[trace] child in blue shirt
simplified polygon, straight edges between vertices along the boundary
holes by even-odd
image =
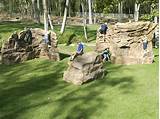
[[[71,56],[70,61],[73,61],[78,55],[82,55],[84,53],[83,50],[84,52],[84,47],[83,43],[79,41],[78,43],[77,41],[78,46],[77,44],[77,49],[75,54]]]

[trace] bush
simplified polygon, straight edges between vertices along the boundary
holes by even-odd
[[[149,14],[144,14],[146,15],[143,15],[139,18],[142,20],[148,21],[152,21],[153,20],[153,16]]]
[[[153,9],[155,10],[152,10],[151,14],[146,14],[141,16],[140,19],[142,20],[153,21],[155,16],[159,16],[159,13],[157,9]]]

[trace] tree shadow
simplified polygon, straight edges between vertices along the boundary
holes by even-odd
[[[107,85],[111,86],[115,86],[123,83],[130,85],[130,84],[134,83],[134,81],[132,77],[126,77],[118,79],[116,78],[111,80],[107,80]],[[127,86],[121,86],[121,88],[127,88]]]
[[[28,109],[37,108],[44,106],[50,103],[49,101],[44,101],[46,102],[43,102],[36,104],[22,106],[21,108],[17,108],[16,110],[9,112],[5,115],[1,117],[0,115],[0,118],[3,119],[15,119],[17,117],[22,116],[23,112],[24,114],[26,110],[27,112]]]
[[[115,78],[111,78],[106,75],[102,80],[101,78],[94,80],[91,81],[93,82],[86,83],[81,86],[77,87],[77,89],[75,89],[68,91],[68,93],[56,100],[56,102],[58,105],[55,112],[54,112],[50,115],[50,119],[55,118],[56,119],[62,118],[62,114],[64,119],[87,119],[91,118],[91,115],[94,115],[100,109],[98,108],[104,109],[107,111],[108,104],[109,104],[111,100],[108,98],[104,98],[100,96],[107,92],[103,92],[104,89],[107,88],[113,88],[118,87],[119,91],[121,91],[125,94],[126,93],[132,93],[132,90],[134,90],[134,82],[133,78],[128,76],[129,77]],[[122,66],[116,66],[109,69],[111,70],[117,70],[123,66],[121,65]],[[68,111],[67,112],[64,116],[64,111]],[[80,95],[79,92],[82,92]],[[61,111],[62,109],[63,107],[63,111]]]
[[[75,37],[76,36],[74,32],[69,38],[67,43],[66,44],[68,47],[71,43],[72,44],[74,36]]]
[[[134,82],[132,78],[130,77],[123,77],[125,78],[121,78],[116,81],[113,81],[116,79],[110,79],[110,81],[109,81],[106,79],[102,80],[100,79],[94,80],[92,83],[88,84],[84,84],[87,85],[81,88],[80,86],[78,89],[71,91],[70,90],[67,94],[60,98],[56,100],[56,102],[58,105],[55,112],[54,112],[50,115],[50,119],[55,118],[53,119],[57,119],[62,118],[61,115],[63,115],[64,111],[67,111],[67,113],[63,118],[68,119],[88,119],[93,115],[100,109],[105,109],[106,112],[107,110],[108,104],[109,104],[111,100],[101,97],[105,92],[102,91],[108,86],[114,87],[119,86],[119,89],[124,91],[125,92],[129,89],[130,85],[134,85],[132,83]],[[129,86],[120,86],[126,82],[127,82]],[[83,92],[83,93],[79,95],[78,92]],[[63,111],[61,111],[62,109],[63,107]],[[133,88],[132,89],[133,91]],[[106,103],[107,102],[109,103]]]
[[[22,74],[25,75],[33,71],[31,70],[25,70],[20,68],[24,67],[27,68],[32,69],[31,67],[26,65],[28,63],[23,63],[25,64],[19,64],[18,67],[14,67],[17,65],[7,66],[6,65],[7,68],[0,73],[0,74],[5,80],[4,82],[0,82],[0,87],[2,87],[2,89],[0,91],[0,107],[1,107],[0,111],[1,113],[0,118],[5,119],[13,119],[23,115],[25,112],[26,111],[36,107],[43,106],[47,105],[49,102],[45,100],[41,100],[37,101],[37,104],[34,104],[30,105],[30,100],[37,100],[35,97],[41,97],[45,96],[50,89],[54,90],[55,92],[59,92],[59,89],[62,89],[61,90],[67,86],[62,80],[59,80],[59,78],[61,78],[63,74],[63,69],[65,69],[65,65],[61,65],[61,63],[57,64],[59,65],[53,65],[56,67],[56,71],[51,72],[53,73],[48,73],[41,75],[34,76],[34,75],[29,78],[28,80],[20,81],[21,79]],[[11,70],[15,70],[11,76],[10,73],[6,74],[8,73],[6,72]],[[31,96],[29,95],[33,95],[33,99],[31,97],[29,101],[26,97]],[[32,70],[36,71],[37,69],[39,72],[39,68],[35,68]],[[45,70],[46,65],[44,65],[40,63],[39,65],[43,65],[45,67],[43,67]],[[20,72],[22,73],[17,73]]]
[[[20,64],[8,66],[4,65],[0,65],[4,69],[0,69],[0,74],[5,80],[4,82],[0,82],[0,87],[2,87],[0,91],[0,107],[1,107],[0,111],[1,113],[0,118],[5,119],[17,119],[21,117],[28,111],[32,111],[36,108],[42,108],[48,105],[52,105],[48,107],[51,111],[48,116],[52,119],[58,119],[62,118],[71,119],[82,119],[89,118],[96,113],[98,113],[98,109],[105,109],[107,112],[107,107],[111,100],[102,96],[105,94],[104,89],[118,87],[120,91],[125,91],[129,90],[130,85],[134,85],[132,77],[124,77],[116,79],[117,78],[111,78],[106,75],[103,79],[98,79],[80,86],[75,86],[68,83],[62,80],[63,76],[63,72],[67,69],[67,61],[53,62],[46,60],[40,60],[36,59],[38,60],[28,61]],[[119,70],[122,66],[113,66],[115,67],[110,67],[109,71]],[[22,75],[29,77],[22,81]],[[46,99],[49,96],[51,96],[51,100]],[[35,105],[34,100],[37,100]],[[33,73],[30,77],[30,73]],[[133,89],[129,92],[131,93]]]
[[[68,54],[63,53],[59,53],[60,59],[61,60],[65,59],[66,58],[70,57],[70,55]]]
[[[87,41],[90,42],[91,42],[96,40],[96,36],[97,32],[96,30],[90,30],[88,34],[88,38],[89,36],[90,40]]]
[[[154,57],[159,57],[159,55],[154,55]]]

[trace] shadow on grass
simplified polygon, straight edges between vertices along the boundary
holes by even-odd
[[[30,110],[28,109],[34,108],[41,105],[41,106],[47,104],[46,100],[45,100],[41,102],[40,100],[39,104],[35,104],[30,105],[29,100],[28,100],[24,98],[30,95],[37,95],[38,97],[45,94],[42,93],[46,93],[47,90],[51,88],[53,90],[56,92],[56,89],[58,92],[58,89],[63,89],[64,86],[67,86],[60,80],[56,80],[63,76],[63,70],[61,69],[65,69],[65,65],[61,65],[61,63],[60,62],[57,66],[55,63],[43,62],[42,64],[40,63],[37,65],[41,67],[35,67],[35,68],[30,66],[29,63],[19,64],[18,64],[16,68],[16,65],[7,66],[3,65],[0,65],[4,68],[2,69],[0,69],[1,71],[0,76],[1,74],[2,81],[4,77],[5,78],[3,82],[0,82],[0,88],[1,86],[0,95],[0,111],[1,113],[0,118],[3,119],[16,119],[19,115],[23,115],[23,112],[25,112],[25,110]],[[41,76],[34,76],[34,75],[29,78],[29,80],[24,81],[26,80],[18,81],[21,80],[21,76],[26,75],[32,72],[32,70],[36,71],[40,73],[40,70],[43,70],[44,73],[45,68],[51,64],[55,67],[56,71],[52,71],[54,72],[48,74],[44,74]],[[14,71],[8,74],[6,73],[12,70]],[[37,101],[36,97],[34,100],[36,99]],[[42,68],[44,69],[39,69]],[[28,69],[30,70],[25,70]]]
[[[123,77],[125,78],[116,79],[116,77],[113,81],[113,79],[111,80],[107,80],[107,85],[114,86],[118,85],[123,83],[131,85],[129,84],[132,84],[134,82],[132,78],[133,77]],[[126,86],[121,86],[121,88],[125,87]]]
[[[67,68],[66,61],[60,62],[53,62],[46,60],[43,61],[35,60],[32,61],[26,62],[22,64],[13,65],[9,66],[4,65],[0,65],[2,67],[0,70],[1,79],[0,86],[1,90],[0,91],[0,113],[1,111],[0,119],[18,119],[23,116],[26,112],[30,112],[35,113],[37,108],[42,108],[47,105],[52,112],[48,114],[48,118],[53,119],[62,119],[60,118],[69,119],[90,119],[91,115],[95,115],[99,109],[107,111],[107,107],[110,100],[106,97],[101,96],[106,93],[111,93],[106,89],[108,86],[112,88],[118,86],[120,90],[128,90],[131,84],[132,86],[134,81],[133,81],[132,77],[125,77],[116,79],[112,78],[108,79],[107,74],[104,79],[99,80],[95,80],[89,83],[85,84],[81,86],[76,86],[67,83],[62,80],[64,70]],[[110,67],[110,71],[118,70],[120,67]],[[36,118],[43,119],[43,117],[38,117],[40,112],[37,112]],[[27,114],[28,118],[32,118],[33,115]],[[48,101],[47,97],[51,96],[52,100]],[[123,85],[127,83],[128,87]]]
[[[74,32],[69,38],[67,43],[66,44],[68,47],[71,43],[72,44],[74,36],[75,37],[76,36]]]
[[[132,77],[113,78],[108,79],[108,78],[107,74],[103,79],[98,79],[88,83],[86,83],[77,89],[68,91],[68,93],[59,99],[55,100],[58,105],[55,112],[54,111],[50,118],[50,119],[54,118],[58,119],[63,117],[60,116],[63,115],[64,111],[67,111],[67,114],[62,118],[69,119],[91,119],[92,115],[95,115],[96,112],[97,114],[99,109],[101,110],[105,109],[105,111],[107,111],[108,103],[110,103],[111,99],[110,101],[107,97],[100,96],[106,93],[110,93],[109,91],[107,92],[103,90],[110,87],[111,88],[112,88],[116,87],[124,93],[132,93],[132,90],[134,90],[134,81]],[[109,69],[112,70],[119,70],[117,69],[122,67],[123,66],[118,66],[117,68],[116,66]],[[107,104],[104,102],[108,102]],[[63,111],[61,111],[62,109],[63,107]]]
[[[68,54],[63,53],[59,53],[60,57],[60,60],[62,60],[69,57],[71,56]]]
[[[92,115],[96,115],[94,114],[97,113],[98,110],[103,110],[104,108],[106,112],[107,110],[108,104],[109,104],[111,100],[110,100],[106,97],[100,96],[106,93],[111,93],[108,91],[109,92],[104,92],[104,90],[108,85],[114,87],[120,85],[121,85],[125,82],[128,82],[128,84],[129,85],[133,85],[129,83],[132,83],[133,81],[131,77],[125,77],[115,81],[107,81],[107,79],[97,80],[94,81],[89,84],[85,84],[86,86],[79,88],[76,90],[71,90],[65,95],[59,99],[55,100],[58,105],[55,112],[54,111],[52,115],[51,113],[50,119],[54,118],[58,119],[63,117],[60,116],[63,115],[64,111],[67,111],[67,114],[62,118],[69,119],[91,119]],[[126,87],[123,87],[124,92],[126,92],[130,86]],[[125,79],[125,81],[122,80]],[[119,88],[119,89],[123,90],[120,88]],[[78,93],[82,92],[81,93],[81,94]],[[105,103],[108,102],[107,104]],[[113,78],[112,80],[114,80]],[[63,112],[62,110],[63,108]]]
[[[155,55],[154,57],[159,57],[159,55]]]

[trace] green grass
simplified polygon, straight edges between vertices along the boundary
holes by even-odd
[[[72,44],[69,46],[64,45],[66,44],[60,44],[59,43],[58,48],[61,53],[67,54],[71,54],[75,53],[77,44]],[[84,52],[94,51],[95,49],[95,43],[93,47],[92,45],[93,44],[92,42],[91,47],[88,43],[84,43]]]
[[[24,63],[12,65],[9,66],[0,64],[0,119],[157,119],[158,117],[158,61],[159,55],[157,49],[154,49],[155,55],[155,63],[148,65],[119,65],[107,63],[105,65],[105,69],[109,72],[103,79],[99,80],[95,80],[91,82],[85,84],[81,86],[75,86],[66,82],[62,80],[63,78],[63,74],[67,67],[68,58],[64,58],[63,60],[56,62],[51,61],[42,59],[36,59],[24,62]],[[0,23],[0,41],[7,40],[10,34],[15,30],[20,31],[26,26],[35,27],[39,27],[43,28],[43,25],[30,24],[24,23]],[[60,43],[62,39],[68,40],[69,36],[65,37],[65,35],[74,33],[81,38],[83,37],[83,27],[75,26],[67,26],[64,36],[58,36]],[[58,46],[62,56],[66,54],[70,54],[74,52],[76,47],[75,45],[68,46],[61,44]],[[88,26],[88,31],[93,31],[88,33],[90,40],[95,44],[95,33],[98,26]],[[94,50],[94,46],[89,46],[89,44],[85,44],[85,50],[86,52]],[[56,33],[60,30],[60,26],[54,26]]]
[[[18,32],[22,30],[26,27],[35,28],[43,28],[43,24],[39,24],[23,22],[4,22],[0,23],[0,46],[2,46],[2,45],[9,37],[14,31],[18,31]],[[67,43],[69,40],[70,38],[71,42],[76,42],[78,40],[82,40],[80,41],[86,42],[85,37],[84,39],[83,26],[74,26],[76,25],[70,26],[66,26],[65,31],[62,35],[61,35],[59,31],[60,31],[60,26],[58,25],[54,25],[54,31],[56,32],[59,44],[60,43]],[[88,25],[88,35],[87,33],[88,37],[88,41],[95,41],[96,37],[96,31],[98,27],[97,25]]]
[[[63,72],[67,69],[68,58],[58,62],[49,61],[49,60],[38,59],[27,61],[23,63],[9,66],[5,65],[0,65],[0,119],[107,119],[158,119],[158,51],[156,48],[155,53],[156,57],[154,63],[149,65],[131,65],[129,66],[106,63],[105,67],[108,73],[103,79],[99,80],[95,80],[91,82],[85,84],[81,86],[75,86],[66,82],[62,80],[63,76]],[[87,52],[91,50],[87,48]]]

